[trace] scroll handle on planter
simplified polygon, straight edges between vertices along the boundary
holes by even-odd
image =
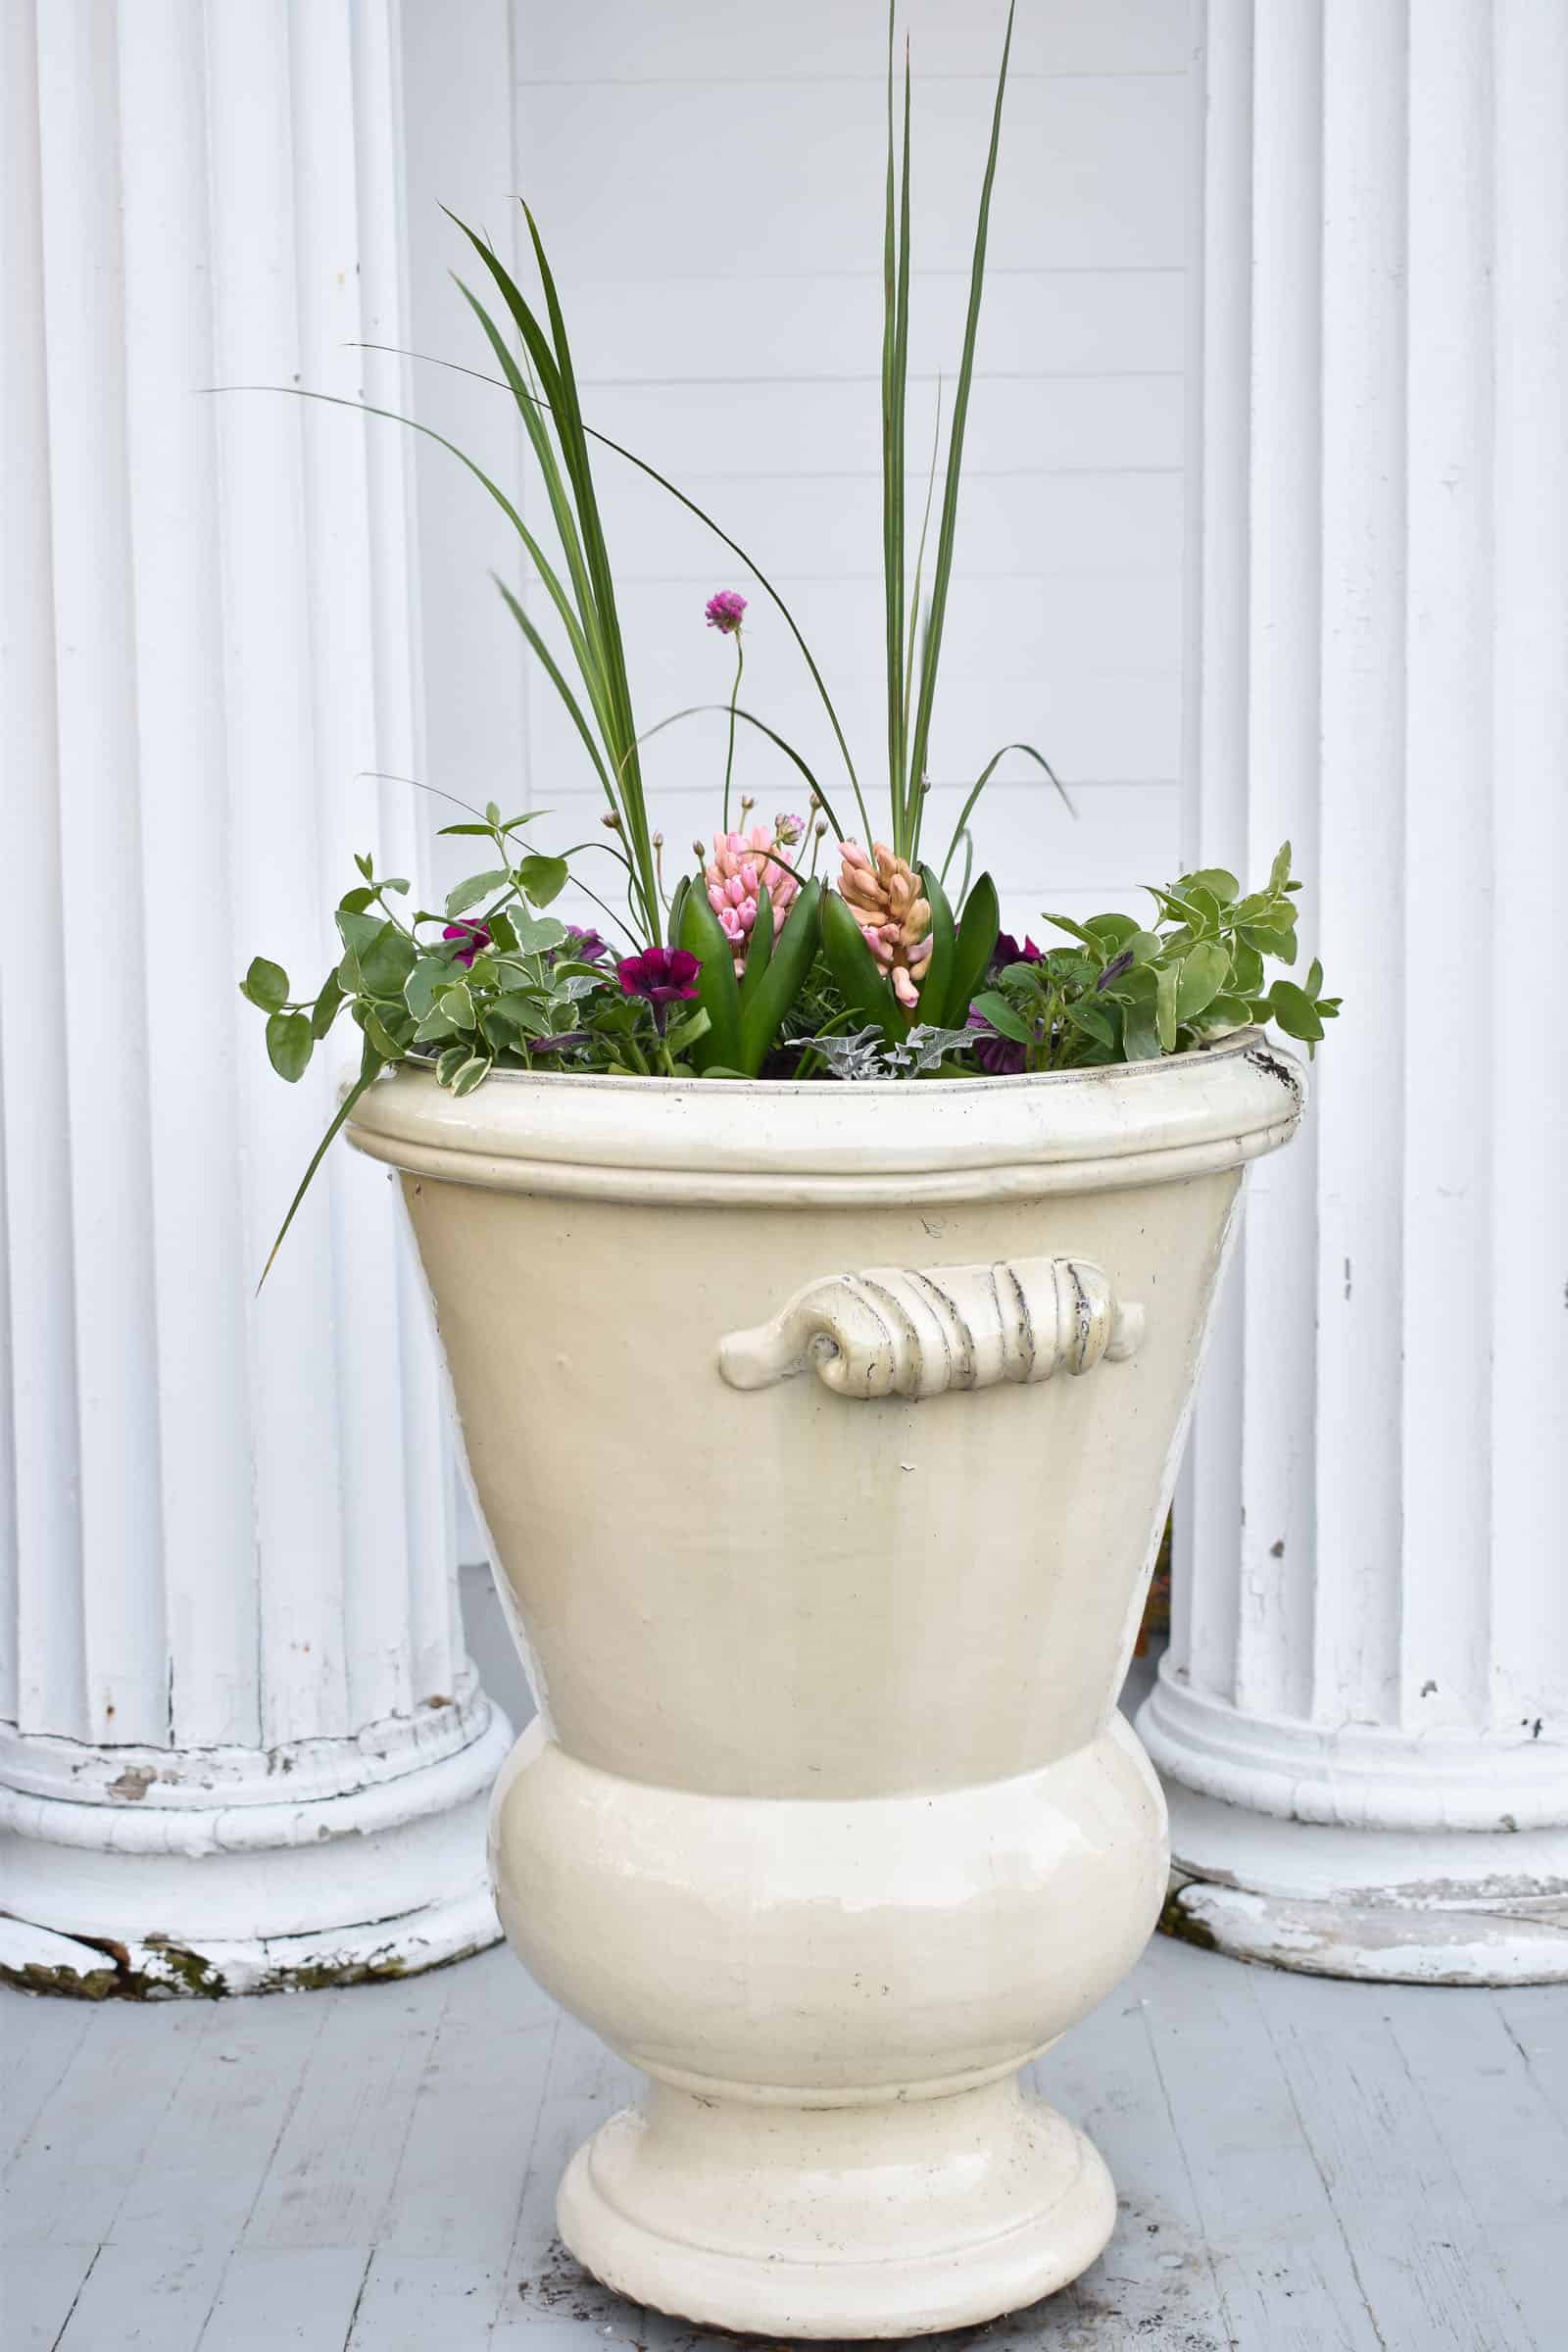
[[[932,1396],[950,1391],[1040,1382],[1059,1370],[1081,1376],[1103,1357],[1116,1362],[1134,1354],[1144,1335],[1143,1305],[1116,1300],[1105,1271],[1090,1261],[1059,1256],[930,1269],[876,1268],[818,1279],[800,1290],[769,1322],[721,1340],[718,1364],[725,1382],[740,1390],[756,1390],[808,1369],[839,1395],[858,1398]]]

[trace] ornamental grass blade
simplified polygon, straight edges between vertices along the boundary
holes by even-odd
[[[906,49],[901,184],[896,185],[898,135],[894,74],[897,0],[889,0],[887,111],[888,122],[884,245],[884,318],[882,371],[883,463],[883,530],[889,787],[895,845],[903,856],[907,822],[905,788],[905,664],[906,617],[905,475],[909,264],[910,96],[908,53]]]
[[[1014,5],[1010,4],[997,85],[990,141],[975,234],[963,346],[956,382],[928,623],[921,657],[919,691],[908,759],[907,789],[913,815],[913,838],[909,857],[917,846],[932,711],[953,563],[963,448],[984,282],[989,223],[1013,26]]]
[[[582,429],[585,437],[636,468],[684,508],[737,558],[779,612],[801,655],[821,703],[852,788],[867,840],[873,830],[845,731],[820,668],[788,603],[757,559],[716,520],[712,515],[650,463],[610,436],[584,423]],[[436,356],[403,347],[364,342],[354,346],[456,372],[504,391],[511,387],[502,379]],[[415,426],[453,451],[476,474],[478,470],[460,449],[426,427]],[[341,399],[337,405],[364,407],[368,405]],[[532,398],[547,406],[538,393]]]
[[[1018,752],[1032,759],[1044,771],[1060,796],[1070,814],[1076,819],[1076,810],[1068,793],[1045,758],[1033,746],[1020,742],[1003,746],[982,771],[961,808],[940,873],[944,881],[959,842],[963,836],[973,810],[1000,761],[1011,752]]]

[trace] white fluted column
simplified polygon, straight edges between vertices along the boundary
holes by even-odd
[[[406,441],[342,410],[212,385],[304,385],[404,407],[400,365],[347,347],[402,339],[397,0],[39,0],[1,11],[10,198],[0,213],[0,459],[8,474],[0,673],[4,1204],[0,1547],[0,1961],[37,1984],[246,1989],[428,1965],[494,1938],[482,1852],[485,1796],[510,1734],[475,1684],[457,1620],[439,1374],[421,1290],[383,1177],[338,1152],[258,1300],[253,1285],[355,1042],[348,1030],[292,1092],[273,1078],[235,978],[263,952],[314,986],[334,953],[329,916],[355,847],[413,876],[420,855],[411,792],[362,775],[416,771],[418,723]]]
[[[1498,1982],[1568,1976],[1568,1063],[1552,1000],[1568,830],[1568,19],[1557,0],[1208,0],[1198,348],[1189,799],[1195,857],[1252,871],[1289,835],[1309,887],[1306,921],[1346,1011],[1318,1057],[1312,1110],[1295,1150],[1260,1167],[1199,1423],[1172,1642],[1140,1727],[1168,1783],[1180,1889],[1170,1924],[1252,1959],[1361,1977]]]

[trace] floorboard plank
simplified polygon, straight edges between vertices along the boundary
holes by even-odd
[[[362,2248],[367,2258],[374,2244],[399,2167],[418,2089],[446,2002],[449,1971],[391,1984],[302,1995],[328,2005],[322,2032],[242,2235],[250,2248]]]
[[[41,2109],[56,2090],[84,2039],[97,2009],[92,2003],[20,1992],[0,1986],[0,2174],[5,2170],[26,2138]]]
[[[1497,2009],[1531,2075],[1562,2124],[1568,2129],[1568,1995],[1561,1986],[1533,1986],[1505,1990],[1495,1996]]]
[[[1412,1987],[1386,2001],[1390,2029],[1423,2099],[1471,2210],[1487,2234],[1532,2338],[1553,2352],[1565,2335],[1564,2287],[1568,2272],[1568,2129],[1545,2096],[1492,1995],[1445,1987]]]
[[[1145,2346],[1182,2345],[1186,2352],[1226,2352],[1227,2336],[1215,2320],[1218,2301],[1212,2255],[1177,2126],[1164,2094],[1146,2024],[1147,2005],[1160,1994],[1161,1955],[1152,1951],[1129,1980],[1041,2061],[1035,2072],[1043,2094],[1089,2133],[1109,2167],[1118,2191],[1118,2227],[1103,2255],[1062,2298],[1004,2325],[1000,2334],[1004,2344],[1036,2342],[1049,2315],[1064,2345],[1115,2341],[1118,2333]]]
[[[83,2288],[99,2251],[95,2246],[61,2241],[10,2253],[0,2277],[0,2341],[8,2352],[53,2352]]]
[[[369,2259],[362,2248],[241,2246],[229,2260],[215,2306],[199,2339],[198,2352],[345,2352]]]
[[[57,2236],[74,2243],[99,2243],[108,2237],[134,2171],[215,2021],[215,2004],[178,2001],[153,2007],[113,2001],[98,2006],[83,2038],[9,2169],[0,2223],[0,2244],[35,2246]]]
[[[562,2015],[554,2035],[514,2235],[506,2264],[491,2342],[518,2352],[551,2352],[564,2322],[573,2324],[578,2343],[587,2323],[604,2341],[637,2340],[642,2316],[638,2309],[586,2276],[556,2236],[555,2200],[562,2174],[573,2150],[607,2118],[637,2095],[640,2079],[575,2021]]]
[[[219,2290],[229,2254],[227,2242],[205,2249],[172,2250],[159,2245],[108,2244],[101,2251],[59,2340],[57,2352],[195,2352]]]
[[[1257,1969],[1247,1973],[1293,2093],[1306,2141],[1314,2153],[1386,2345],[1429,2352],[1555,2352],[1555,2345],[1536,2346],[1388,2023],[1395,1988]],[[1446,1997],[1459,2003],[1472,1996],[1454,1988]]]
[[[371,2260],[346,2352],[486,2352],[501,2279],[500,2269],[462,2258],[394,2254],[381,2250]]]
[[[1255,1997],[1254,1972],[1221,1956],[1159,1937],[1151,1950],[1145,2022],[1214,2259],[1217,2308],[1239,2352],[1376,2352],[1380,2339],[1343,2229],[1302,2131],[1295,2100]],[[1285,2010],[1290,2011],[1294,1979],[1279,1987]]]
[[[220,2248],[225,2256],[239,2240],[265,2182],[329,2018],[328,2004],[317,1995],[298,1994],[223,2002],[133,2175],[110,2234],[111,2242],[175,2252]]]
[[[403,2257],[450,2258],[496,2268],[505,2263],[514,2239],[553,2039],[553,2012],[527,2005],[522,2013],[534,2022],[508,2028],[449,2005],[437,2030],[416,2096],[410,2126],[377,2241],[383,2251]]]

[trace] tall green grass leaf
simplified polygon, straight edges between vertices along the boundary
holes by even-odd
[[[928,624],[921,659],[919,691],[909,755],[908,774],[913,814],[909,860],[914,862],[924,797],[920,790],[926,767],[931,720],[954,555],[964,436],[971,389],[985,270],[990,217],[1012,35],[1015,0],[1010,1],[997,86],[989,147],[975,234],[964,338],[956,391]]]
[[[1019,742],[1004,746],[985,766],[967,798],[957,818],[940,873],[944,883],[950,865],[967,826],[971,814],[996,768],[1009,752],[1018,752],[1032,759],[1044,771],[1060,796],[1070,814],[1076,817],[1076,810],[1068,793],[1044,757],[1032,746]]]

